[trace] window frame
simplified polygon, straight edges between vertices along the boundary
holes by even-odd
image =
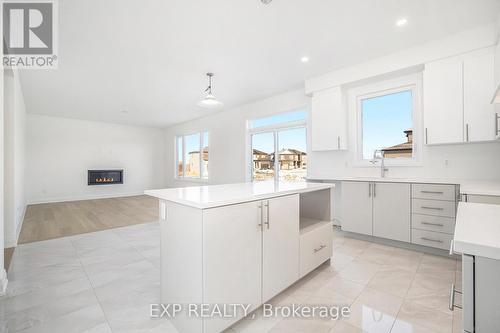
[[[413,158],[403,158],[399,157],[393,158],[386,158],[384,162],[386,166],[422,166],[423,133],[422,122],[422,78],[421,74],[414,74],[390,80],[386,80],[354,88],[349,91],[349,108],[350,112],[355,114],[354,137],[355,146],[353,167],[380,167],[379,159],[375,164],[363,158],[363,123],[362,100],[391,94],[406,91],[411,91],[412,98],[413,146]]]
[[[309,157],[308,148],[308,125],[309,113],[306,107],[300,108],[268,115],[263,115],[260,117],[254,117],[246,120],[247,136],[247,154],[246,152],[247,160],[247,181],[254,182],[253,175],[253,141],[252,139],[254,134],[268,133],[272,133],[274,138],[274,148],[275,152],[274,167],[274,182],[279,182],[280,166],[279,159],[276,155],[279,147],[279,131],[303,128],[305,129],[306,145],[306,153]],[[304,111],[305,115],[305,119],[303,120],[283,122],[275,124],[253,128],[250,126],[252,121],[263,118],[290,113],[299,111]]]
[[[210,170],[210,132],[207,130],[203,130],[182,134],[176,135],[174,141],[175,166],[174,171],[174,175],[175,179],[180,180],[190,181],[197,182],[209,182],[210,172],[208,172],[208,175],[204,175],[203,160],[203,152],[202,152],[204,144],[204,135],[207,134],[208,142],[207,146],[208,148],[208,164],[207,169]],[[200,176],[196,177],[186,176],[186,167],[185,154],[186,150],[185,137],[198,134],[200,136],[199,143],[199,155],[200,153],[199,164]],[[179,140],[182,140],[182,150],[181,154],[182,160],[182,176],[178,175],[179,155]]]

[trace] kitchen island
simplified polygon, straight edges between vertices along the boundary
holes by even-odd
[[[161,230],[161,300],[163,304],[181,305],[182,309],[171,320],[179,332],[221,332],[304,276],[332,257],[331,193],[334,185],[302,182],[292,183],[257,182],[247,183],[167,189],[146,191],[145,194],[158,198]]]

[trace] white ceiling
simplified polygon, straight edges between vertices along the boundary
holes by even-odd
[[[500,10],[500,0],[277,0],[265,6],[259,0],[59,0],[59,69],[50,71],[30,70],[21,72],[21,80],[28,112],[92,120],[152,126],[166,126],[212,113],[196,106],[206,87],[206,71],[215,71],[214,93],[225,105],[225,109],[302,86],[305,78],[350,65],[493,21]],[[409,23],[401,28],[395,27],[395,20],[405,16]],[[299,59],[306,54],[311,61],[304,65]]]

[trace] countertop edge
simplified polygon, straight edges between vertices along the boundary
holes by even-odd
[[[297,194],[313,192],[334,188],[336,186],[333,184],[326,184],[325,182],[324,186],[319,186],[315,188],[295,189],[280,191],[281,192],[268,193],[251,197],[239,198],[232,200],[226,200],[218,202],[208,203],[198,203],[191,201],[180,199],[172,199],[171,197],[163,196],[156,194],[159,189],[153,190],[145,190],[143,194],[150,196],[163,200],[194,208],[201,209],[207,209],[221,207],[235,204],[255,201],[267,199],[289,195],[293,194]]]

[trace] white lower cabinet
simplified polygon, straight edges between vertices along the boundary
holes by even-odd
[[[410,185],[402,183],[360,182],[342,182],[342,230],[352,232],[384,238],[408,242],[410,241]]]
[[[373,236],[401,241],[406,242],[410,242],[410,184],[392,183],[373,183]]]
[[[262,288],[263,302],[267,301],[282,291],[296,281],[299,277],[299,267],[298,263],[299,253],[299,195],[293,195],[279,198],[271,199],[264,202],[264,216],[268,220],[264,220],[263,233],[263,254],[262,258],[263,262],[263,284]]]
[[[373,235],[372,220],[372,208],[373,204],[372,197],[372,184],[368,182],[351,182],[347,181],[342,183],[342,230],[357,233],[368,235]]]
[[[415,244],[447,250],[449,251],[454,231],[458,192],[458,188],[454,185],[432,184],[412,184],[412,229],[411,242]]]
[[[203,215],[203,304],[252,304],[252,309],[257,308],[261,303],[262,259],[262,245],[261,208],[262,202],[258,201],[204,210]],[[235,318],[211,318],[203,320],[204,332],[220,332],[241,318],[242,314]]]
[[[342,218],[341,222],[342,230],[362,234],[442,249],[449,250],[455,226],[458,187],[454,185],[442,184],[417,184],[390,182],[343,181],[341,185],[342,197]]]
[[[299,195],[291,195],[267,200],[238,204],[203,210],[203,303],[224,305],[222,304],[252,304],[251,309],[255,309],[299,279]],[[203,320],[204,333],[222,331],[243,317],[243,313],[239,313],[233,318],[212,318]]]

